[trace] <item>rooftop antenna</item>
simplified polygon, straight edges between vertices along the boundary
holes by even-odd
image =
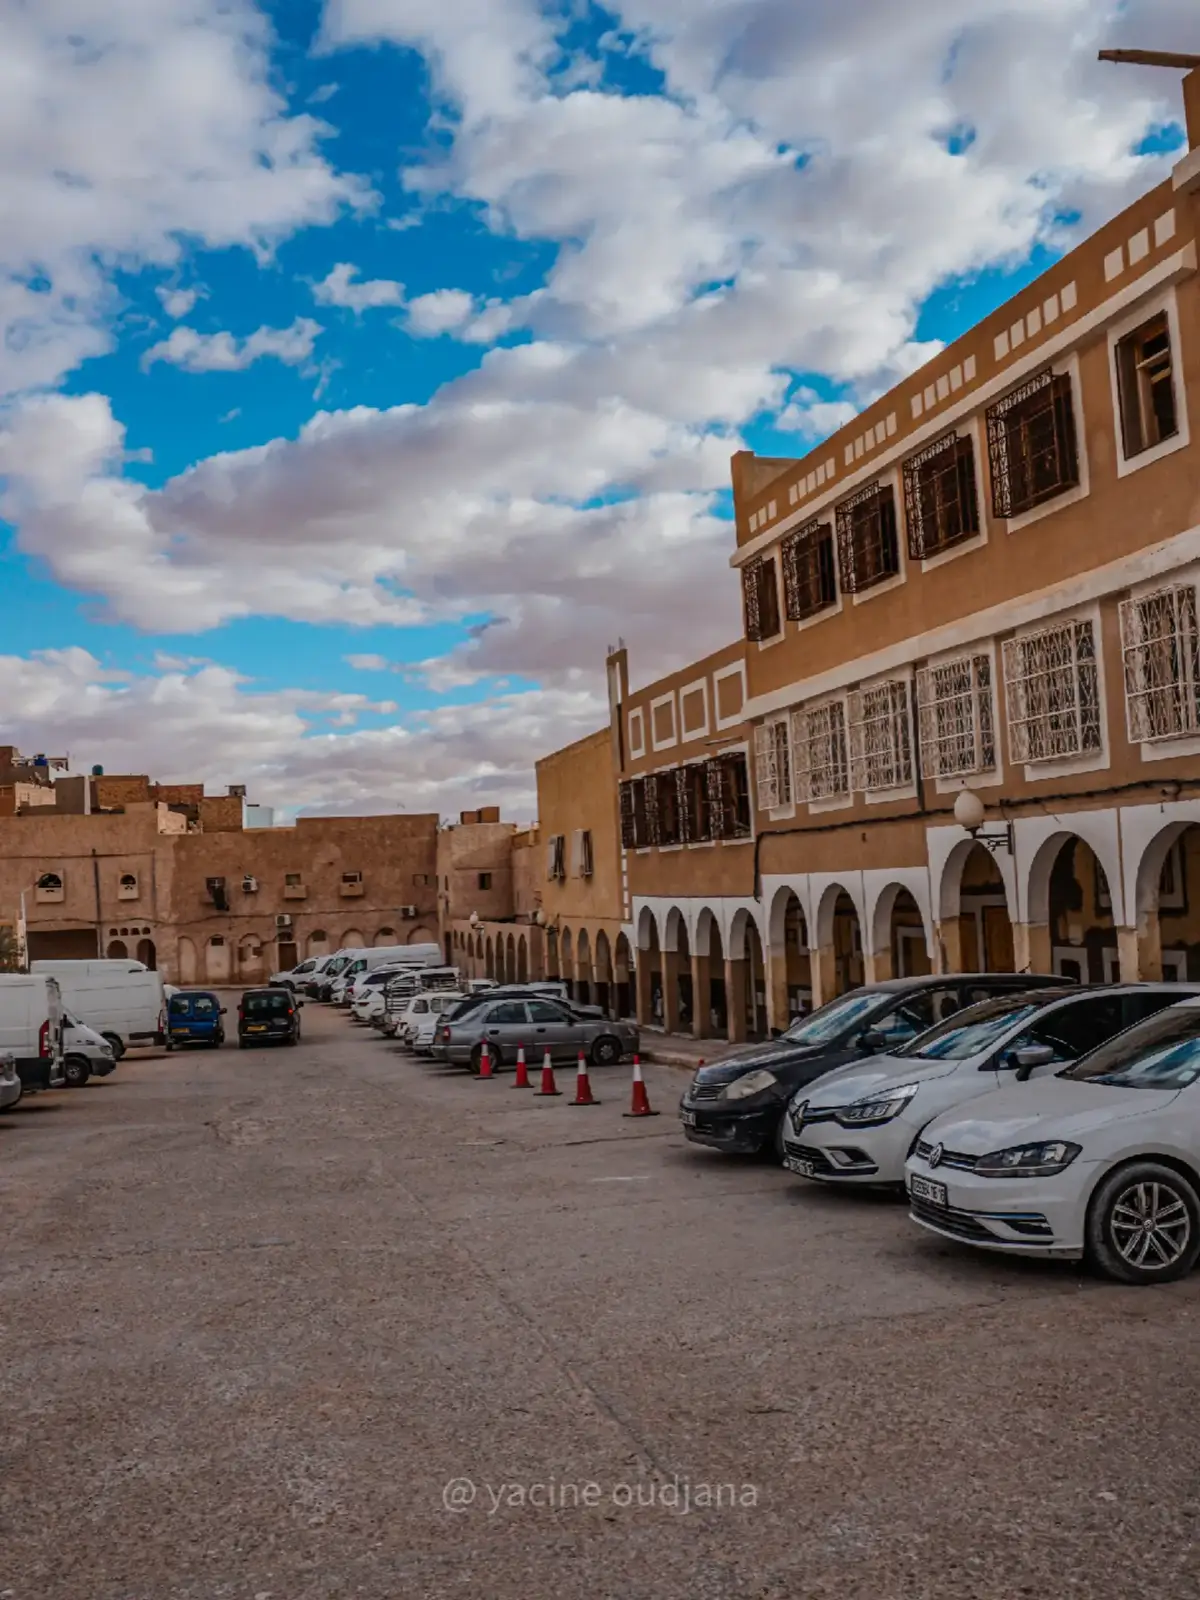
[[[1200,54],[1188,54],[1130,49],[1101,50],[1099,60],[1119,64],[1127,64],[1188,70],[1200,68]]]

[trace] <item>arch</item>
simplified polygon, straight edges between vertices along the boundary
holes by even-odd
[[[1115,919],[1114,888],[1103,861],[1086,838],[1072,831],[1056,830],[1041,844],[1031,863],[1028,894],[1030,922],[1038,929],[1044,928],[1045,947],[1029,949],[1030,966],[1037,970],[1051,971],[1071,980],[1087,982],[1113,981],[1120,973]]]
[[[406,941],[407,945],[440,944],[436,932],[424,924],[420,924],[409,933]]]
[[[45,872],[36,879],[36,889],[46,891],[61,891],[63,887],[63,878],[55,872]]]
[[[517,944],[517,983],[523,983],[529,980],[529,961],[528,944],[526,936],[522,933]]]
[[[716,915],[709,906],[703,906],[697,916],[695,928],[695,953],[703,958],[712,954],[712,947],[715,939],[718,950],[722,949],[720,926]]]
[[[643,906],[638,916],[637,931],[637,946],[640,951],[648,951],[660,948],[659,934],[657,920],[654,913],[649,906]]]
[[[1049,923],[1050,882],[1052,873],[1064,846],[1074,838],[1087,845],[1103,870],[1116,922],[1123,923],[1123,896],[1115,834],[1116,824],[1082,811],[1072,814],[1070,827],[1061,826],[1051,819],[1030,819],[1017,825],[1018,863],[1025,857],[1027,862],[1018,903],[1019,919],[1032,926]]]
[[[1168,824],[1149,840],[1137,865],[1136,884],[1138,971],[1140,978],[1191,982],[1200,967],[1200,823],[1184,819]]]
[[[592,1004],[592,971],[590,942],[587,928],[580,928],[576,936],[576,953],[574,994],[578,1004]]]
[[[122,940],[118,939],[109,942],[106,953],[108,959],[127,959],[129,954],[127,946]]]
[[[559,979],[560,973],[559,938],[557,929],[551,927],[546,929],[545,938],[545,974],[548,979]]]
[[[311,958],[326,954],[328,949],[328,938],[325,929],[316,929],[311,931],[307,937],[306,946],[306,955]]]
[[[865,961],[862,914],[860,907],[850,890],[841,882],[835,880],[824,884],[815,914],[817,946],[822,953],[822,962],[830,961],[829,971],[823,971],[822,998],[829,999],[861,986],[865,979]]]
[[[572,931],[568,928],[563,928],[560,934],[559,943],[560,975],[563,980],[569,983],[574,980],[574,956]]]
[[[126,872],[120,875],[119,880],[119,888],[127,891],[131,890],[136,891],[138,881],[135,874]]]
[[[397,942],[396,930],[392,927],[386,926],[377,930],[373,939],[373,946],[378,947],[393,944]]]
[[[863,911],[852,891],[842,882],[834,880],[825,884],[816,907],[814,917],[817,948],[825,948],[833,943],[834,923],[835,912],[840,908],[843,914],[845,910],[844,902],[848,901],[862,927]]]
[[[789,925],[795,928],[797,917],[803,929],[803,941],[806,947],[809,943],[806,911],[804,901],[796,888],[785,883],[774,892],[767,914],[768,941],[772,950],[781,949],[785,946]]]
[[[260,937],[252,932],[240,937],[237,948],[237,957],[238,975],[240,979],[249,978],[260,974],[263,966],[263,945]]]
[[[662,948],[667,951],[678,951],[681,947],[686,948],[688,941],[688,923],[683,911],[675,904],[668,908],[663,927]]]
[[[794,888],[784,884],[773,896],[768,912],[770,982],[774,999],[773,1021],[776,1027],[783,1027],[797,1020],[812,1009],[813,990],[809,932],[803,902]]]
[[[742,908],[735,916],[730,931],[730,959],[737,964],[733,969],[734,988],[728,999],[731,1010],[736,1009],[730,1036],[737,1038],[763,1039],[769,1031],[766,986],[767,982],[765,958],[757,920]]]
[[[507,937],[506,944],[506,951],[505,972],[507,981],[511,982],[515,981],[517,960],[516,955],[516,941],[514,935],[510,932]]]
[[[197,949],[193,940],[186,936],[181,936],[178,941],[177,950],[177,975],[181,985],[195,984],[197,973]]]
[[[136,958],[144,964],[149,970],[153,971],[157,969],[157,955],[154,940],[147,938],[142,938],[137,945]]]
[[[493,942],[490,935],[486,937],[485,950],[485,976],[490,979],[496,979],[495,960]]]
[[[633,1016],[636,1010],[635,970],[633,952],[627,934],[622,930],[617,937],[613,951],[614,1010],[618,1017],[625,1018]]]
[[[362,931],[356,928],[351,928],[344,933],[341,943],[341,949],[358,949],[365,948],[365,939]]]
[[[906,884],[894,881],[885,885],[876,897],[872,914],[870,929],[871,936],[870,949],[874,956],[890,957],[891,976],[926,976],[932,969],[933,936],[923,910],[916,897]],[[900,930],[906,928],[920,929],[922,952],[914,950],[915,940],[900,937]]]
[[[612,951],[609,937],[605,930],[601,929],[597,931],[595,946],[594,964],[597,981],[611,982],[613,978]]]
[[[1163,874],[1173,850],[1190,828],[1197,825],[1187,820],[1176,820],[1165,825],[1147,844],[1138,863],[1135,882],[1135,901],[1139,927],[1143,916],[1155,916],[1159,914]]]
[[[230,976],[231,953],[229,945],[224,935],[211,935],[205,946],[205,978],[209,983],[216,984],[228,983]]]
[[[761,935],[756,918],[747,907],[739,907],[731,920],[729,932],[729,951],[730,959],[745,959],[749,952],[751,936],[758,941],[761,949]]]

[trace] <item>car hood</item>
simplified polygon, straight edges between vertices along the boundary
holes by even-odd
[[[952,1110],[933,1120],[923,1137],[965,1154],[978,1155],[1022,1144],[1057,1139],[1081,1140],[1084,1136],[1114,1122],[1160,1111],[1181,1091],[1130,1089],[1054,1077],[1005,1087],[971,1101],[968,1108]]]
[[[707,1084],[723,1084],[731,1082],[753,1071],[794,1067],[834,1053],[836,1048],[826,1044],[804,1047],[775,1040],[752,1046],[718,1062],[701,1067],[696,1072],[695,1081]]]
[[[811,1109],[833,1108],[847,1105],[905,1084],[929,1082],[947,1075],[962,1063],[942,1061],[933,1062],[879,1055],[836,1070],[823,1078],[806,1098]]]

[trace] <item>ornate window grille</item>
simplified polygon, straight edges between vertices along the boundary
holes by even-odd
[[[784,539],[781,549],[787,618],[797,621],[803,620],[835,604],[837,599],[836,561],[833,528],[830,523],[815,520]]]
[[[840,798],[849,794],[849,769],[844,701],[839,699],[794,711],[791,719],[793,790],[798,801],[811,802]]]
[[[748,837],[752,831],[748,772],[745,754],[739,751],[715,757],[706,763],[706,783],[710,824],[710,837],[718,841]]]
[[[863,489],[836,507],[837,535],[841,584],[844,593],[861,592],[899,573],[900,569],[895,498],[892,486],[876,483]]]
[[[991,658],[987,655],[965,656],[919,670],[916,676],[922,772],[926,778],[949,777],[993,771],[996,766],[995,727]]]
[[[1003,648],[1011,759],[1016,763],[1033,763],[1071,757],[1102,749],[1102,735],[1098,673],[1092,621],[1074,621],[1006,641]]]
[[[765,556],[749,561],[743,569],[743,588],[745,612],[746,636],[750,641],[761,641],[775,637],[781,630],[781,625],[776,567],[773,557]]]
[[[619,787],[620,826],[622,847],[626,850],[636,848],[636,828],[633,787],[632,781],[622,781]],[[555,876],[551,859],[551,877]]]
[[[759,809],[770,810],[790,805],[792,798],[789,727],[785,720],[760,725],[755,730],[756,783]]]
[[[664,846],[680,845],[683,841],[680,811],[678,803],[677,768],[653,775],[652,781],[655,788],[655,812],[657,819],[658,833],[657,844]]]
[[[623,846],[628,849],[643,849],[659,843],[659,795],[658,786],[659,774],[651,774],[620,784],[620,803]]]
[[[1070,377],[1045,368],[987,410],[987,426],[994,512],[997,518],[1013,518],[1079,485],[1080,473]]]
[[[1200,633],[1198,629],[1196,588],[1192,585],[1177,585],[1124,601],[1120,608],[1123,649],[1128,735],[1132,743],[1152,742],[1196,735],[1200,730]]]
[[[911,783],[913,779],[913,753],[910,690],[907,680],[889,680],[868,688],[852,692],[849,697],[850,771],[851,785],[854,791],[868,793],[892,789]]]
[[[685,765],[675,770],[680,820],[681,841],[685,843],[705,843],[712,837],[711,832],[707,782],[707,763],[699,762]]]
[[[979,533],[980,527],[972,439],[951,432],[904,462],[903,475],[909,551],[914,560],[923,560]]]

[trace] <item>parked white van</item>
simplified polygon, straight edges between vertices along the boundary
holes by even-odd
[[[112,1048],[117,1061],[131,1044],[165,1043],[166,1001],[162,976],[137,962],[104,960],[57,961],[43,960],[31,962],[31,973],[54,976],[61,990],[63,1003],[70,1014],[100,1033]]]
[[[439,945],[432,944],[382,946],[360,949],[349,953],[351,958],[337,975],[330,998],[337,1004],[349,1005],[351,988],[357,979],[384,966],[417,969],[439,965],[443,959]]]
[[[63,1052],[63,1006],[59,985],[51,975],[32,974],[0,974],[0,1054],[13,1054],[24,1093],[60,1087],[65,1084]]]
[[[68,1009],[63,1012],[63,1042],[65,1079],[68,1087],[83,1087],[91,1076],[106,1076],[115,1069],[116,1058],[112,1047],[101,1034],[72,1015]]]

